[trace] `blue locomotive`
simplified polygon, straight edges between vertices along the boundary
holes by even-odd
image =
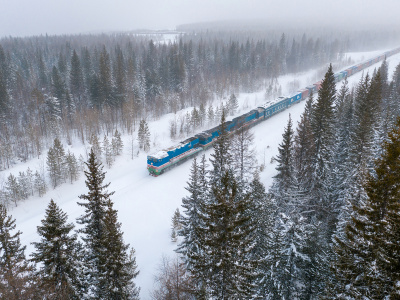
[[[181,142],[177,145],[147,156],[147,168],[150,174],[154,176],[158,176],[173,167],[195,156],[200,152],[210,147],[216,140],[220,134],[219,126],[218,126],[200,133]],[[232,133],[239,128],[244,127],[251,127],[296,103],[307,98],[311,91],[315,94],[320,88],[323,81],[319,81],[300,90],[293,95],[286,97],[280,97],[250,111],[225,123],[225,127],[228,132]],[[396,54],[400,52],[400,48],[385,52],[381,55],[362,63],[358,64],[343,71],[334,74],[335,80],[337,82],[362,70],[384,59],[389,56]]]

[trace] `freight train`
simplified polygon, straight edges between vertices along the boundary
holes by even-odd
[[[157,176],[187,160],[195,156],[200,152],[209,148],[216,140],[220,134],[219,126],[215,127],[200,133],[183,141],[176,145],[147,156],[147,168],[151,176]],[[225,123],[225,127],[228,132],[232,133],[239,128],[244,127],[251,127],[267,119],[281,111],[298,102],[307,98],[311,91],[315,94],[320,88],[323,81],[319,81],[287,97],[280,97],[250,111]],[[356,65],[334,74],[335,80],[337,82],[362,70],[390,56],[400,52],[400,48],[385,52],[381,55],[362,63]]]

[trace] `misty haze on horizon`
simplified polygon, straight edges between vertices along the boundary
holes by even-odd
[[[128,31],[140,29],[174,29],[178,26],[183,24],[204,23],[210,26],[218,21],[223,21],[229,24],[236,22],[240,24],[247,24],[251,22],[266,28],[272,24],[276,26],[282,26],[282,30],[299,27],[322,26],[336,27],[342,29],[368,29],[372,28],[397,30],[400,25],[400,21],[397,15],[400,10],[400,1],[394,0],[345,0],[327,1],[305,0],[301,2],[290,0],[273,1],[267,0],[189,0],[151,0],[144,2],[124,0],[104,1],[87,0],[83,1],[73,0],[37,0],[33,1],[23,0],[0,0],[0,37],[13,36],[51,35],[107,32],[114,31]]]

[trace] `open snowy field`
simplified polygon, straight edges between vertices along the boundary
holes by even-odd
[[[148,175],[146,168],[146,153],[141,153],[132,160],[130,149],[132,136],[123,136],[124,144],[124,154],[118,157],[111,169],[104,167],[106,173],[106,182],[112,182],[108,190],[116,192],[112,198],[118,211],[119,220],[122,224],[125,241],[136,249],[137,262],[140,272],[135,282],[141,287],[141,299],[150,299],[149,293],[153,286],[153,277],[163,254],[171,256],[176,245],[171,242],[170,236],[171,218],[176,208],[180,207],[182,198],[187,194],[185,188],[192,161],[188,161],[156,178]],[[37,240],[36,226],[40,225],[40,221],[51,198],[68,214],[70,222],[74,222],[83,212],[83,208],[77,205],[78,196],[87,192],[83,174],[75,184],[65,183],[54,190],[50,189],[48,193],[42,198],[34,197],[19,203],[17,207],[10,209],[10,213],[17,219],[17,228],[23,232],[21,243],[27,245],[26,255],[29,255],[34,249],[30,243]],[[305,100],[258,125],[252,129],[255,137],[255,145],[259,164],[265,163],[266,167],[261,174],[262,182],[268,187],[272,181],[272,177],[275,173],[275,164],[271,164],[271,158],[277,154],[277,148],[281,140],[283,130],[287,123],[289,114],[291,114],[295,127],[303,110]],[[180,139],[172,142],[169,136],[169,121],[175,116],[169,113],[158,120],[149,122],[152,144],[152,152],[177,143]],[[317,70],[304,73],[282,76],[279,80],[284,95],[290,93],[294,82],[301,88],[320,80],[317,76]],[[238,95],[240,115],[265,102],[264,91]],[[10,172],[17,176],[19,171],[25,171],[28,166],[33,170],[39,170],[45,167],[46,152],[41,158],[17,165],[11,169],[0,172],[0,181],[8,176]],[[371,58],[386,51],[384,50],[371,52],[359,53],[349,53],[355,63]],[[76,140],[71,147],[64,147],[77,155],[81,154],[86,158],[88,148]],[[387,59],[389,66],[389,75],[392,76],[394,69],[400,62],[400,53]],[[361,79],[361,72],[349,78],[350,88]],[[382,63],[378,63],[367,70],[371,73]],[[207,156],[211,153],[213,149],[206,151]]]

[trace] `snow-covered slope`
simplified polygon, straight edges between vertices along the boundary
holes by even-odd
[[[112,182],[108,190],[116,192],[112,198],[115,204],[124,233],[125,241],[135,248],[140,273],[136,280],[137,284],[142,288],[141,299],[149,299],[149,293],[153,285],[153,276],[157,271],[157,266],[163,254],[172,255],[176,245],[170,241],[171,218],[175,209],[180,207],[182,198],[187,194],[185,188],[190,168],[191,160],[156,178],[149,176],[146,167],[146,154],[142,153],[132,160],[130,150],[131,137],[125,135],[124,140],[125,147],[123,156],[118,157],[112,169],[103,168],[107,171],[106,182]],[[80,180],[72,185],[67,183],[54,190],[50,190],[43,198],[35,197],[30,198],[11,210],[11,214],[17,219],[17,228],[22,231],[22,243],[27,245],[27,254],[31,253],[34,248],[30,243],[37,239],[36,229],[44,215],[45,209],[51,198],[56,201],[61,208],[68,213],[70,222],[74,222],[83,212],[83,208],[77,205],[79,195],[87,192],[82,175]],[[290,113],[296,126],[304,106],[304,101],[252,128],[253,129],[258,160],[260,164],[265,162],[266,168],[261,174],[261,178],[265,185],[269,186],[275,173],[275,164],[271,164],[271,158],[277,154],[277,148]],[[149,125],[156,150],[175,144],[178,141],[171,141],[169,137],[168,128],[169,121],[175,116],[169,114],[156,121],[150,121]],[[294,81],[302,88],[321,79],[316,77],[316,71],[310,71],[302,74],[288,75],[278,78],[285,96],[288,92]],[[264,102],[264,92],[248,94],[239,94],[240,108],[246,107],[239,113],[241,114]],[[30,166],[32,170],[43,166],[44,158],[40,160],[33,160],[25,164],[18,165],[11,170],[3,171],[0,176],[8,176],[9,172],[16,174]],[[384,50],[366,53],[349,54],[357,63],[361,58],[368,59],[384,52]],[[396,65],[400,63],[400,54],[388,59],[390,77]],[[77,142],[69,149],[77,154],[85,153],[87,149]],[[350,86],[358,82],[362,73],[349,77]],[[369,67],[370,73],[381,64]],[[213,149],[206,151],[207,156],[211,153]]]

